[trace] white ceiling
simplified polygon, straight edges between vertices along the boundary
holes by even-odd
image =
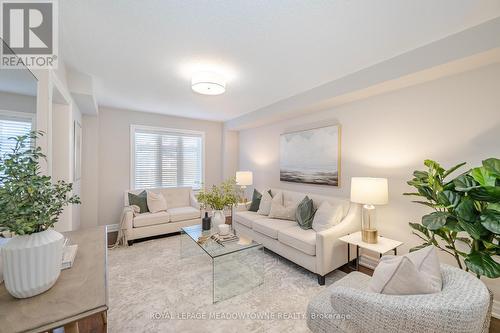
[[[500,16],[500,0],[302,0],[228,0],[224,1],[106,0],[65,0],[59,2],[61,9],[61,54],[66,64],[79,71],[93,76],[99,105],[214,120],[228,120],[256,110],[439,39]],[[190,87],[190,71],[208,66],[228,76],[227,92],[219,96],[204,96],[193,93]]]

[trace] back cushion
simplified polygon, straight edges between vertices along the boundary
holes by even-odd
[[[169,208],[186,207],[190,206],[190,201],[191,187],[182,187],[178,188],[157,188],[149,189],[147,190],[156,193],[161,193],[165,199],[167,204],[168,209]],[[136,194],[142,193],[143,189],[134,189],[136,190],[125,191],[124,202],[125,206],[128,206],[128,192]]]
[[[306,193],[284,190],[276,189],[272,188],[272,194],[282,190],[285,203],[290,201],[300,203],[306,195],[313,200],[314,209],[318,209],[322,202],[326,200],[333,206],[338,206],[339,204],[342,208],[342,219],[348,214],[350,206],[350,200],[340,197],[328,196]]]

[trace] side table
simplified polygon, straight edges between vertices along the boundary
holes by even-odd
[[[359,270],[359,248],[362,248],[371,251],[379,253],[380,257],[385,253],[390,251],[394,251],[394,255],[397,255],[397,248],[404,243],[399,241],[398,241],[387,238],[382,236],[378,236],[378,243],[374,244],[367,243],[362,241],[361,231],[346,235],[338,239],[348,244],[347,259],[348,265],[351,261],[350,256],[350,246],[355,244],[356,248],[355,270]]]

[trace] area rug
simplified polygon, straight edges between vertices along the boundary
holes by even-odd
[[[243,294],[212,304],[212,266],[210,258],[204,252],[185,258],[180,256],[180,236],[173,236],[137,243],[130,247],[121,247],[108,252],[109,282],[108,332],[287,332],[309,332],[304,318],[308,302],[312,297],[346,274],[340,271],[335,271],[326,276],[326,286],[318,285],[316,275],[269,251],[263,251],[264,280],[263,284]]]

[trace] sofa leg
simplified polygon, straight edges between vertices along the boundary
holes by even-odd
[[[319,285],[325,285],[325,276],[321,276],[320,274],[317,274],[318,282]]]
[[[132,246],[134,244],[134,240],[129,240],[127,241],[128,245],[128,246]]]

